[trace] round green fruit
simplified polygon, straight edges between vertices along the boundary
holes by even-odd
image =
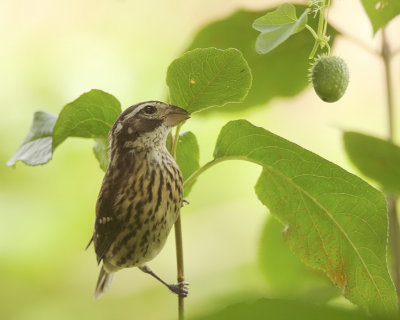
[[[338,57],[332,56],[322,56],[316,59],[311,69],[311,78],[314,89],[318,96],[325,102],[334,102],[340,99],[346,91],[349,81],[349,72],[346,64],[344,60]]]

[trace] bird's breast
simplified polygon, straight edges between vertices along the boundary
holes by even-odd
[[[124,176],[123,191],[115,200],[115,211],[119,212],[120,218],[124,221],[122,230],[110,250],[107,259],[113,264],[119,267],[137,266],[149,261],[157,255],[164,245],[170,231],[177,218],[182,205],[183,191],[183,185],[181,173],[177,164],[167,151],[166,152],[148,153],[140,162],[136,162],[131,171]]]

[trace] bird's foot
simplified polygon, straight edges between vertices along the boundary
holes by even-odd
[[[186,199],[184,197],[182,200],[182,206],[189,204],[191,203]]]
[[[167,285],[171,292],[172,291],[174,293],[178,294],[178,295],[183,297],[187,297],[189,292],[188,287],[186,287],[190,284],[187,282],[180,282],[176,284],[169,284]]]

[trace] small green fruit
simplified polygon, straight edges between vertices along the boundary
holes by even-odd
[[[311,69],[311,78],[314,89],[318,96],[325,102],[334,102],[340,99],[346,91],[349,81],[349,72],[346,64],[344,60],[338,57],[332,56],[322,56],[317,58]]]

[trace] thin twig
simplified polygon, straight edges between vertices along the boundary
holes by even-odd
[[[387,194],[388,213],[389,219],[390,244],[392,255],[392,274],[397,292],[398,301],[400,302],[400,244],[399,225],[397,209],[397,197],[391,194]],[[382,29],[382,49],[381,54],[383,61],[385,73],[386,85],[388,132],[389,140],[393,142],[394,132],[394,117],[393,115],[394,107],[392,89],[392,80],[390,66],[391,54],[389,45],[386,38],[385,29]]]

